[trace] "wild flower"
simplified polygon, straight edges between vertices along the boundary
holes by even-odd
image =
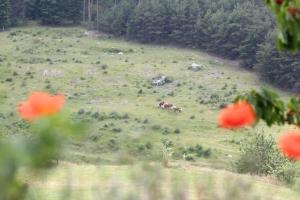
[[[256,120],[256,114],[250,103],[246,101],[239,101],[235,103],[224,108],[220,113],[218,119],[218,123],[219,127],[231,129],[240,128],[254,124]]]
[[[26,101],[22,102],[17,106],[17,110],[20,116],[25,120],[31,121],[36,119],[40,117],[47,116],[54,114],[60,111],[64,103],[64,96],[60,94],[61,95],[53,95],[43,92],[32,92]]]
[[[290,132],[289,132],[280,137],[279,141],[278,142],[278,147],[282,152],[285,156],[292,160],[300,160],[300,130],[295,130]]]

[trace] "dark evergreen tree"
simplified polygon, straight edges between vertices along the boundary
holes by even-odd
[[[197,16],[198,18],[200,8],[199,7],[198,0],[181,0],[174,4],[173,3],[175,9],[172,12],[172,14],[169,21],[171,29],[169,30],[171,31],[169,35],[171,41],[184,45],[192,47],[196,47],[196,41],[197,35],[196,30]]]
[[[250,1],[238,3],[234,6],[227,6],[216,9],[213,5],[203,16],[199,16],[197,26],[196,26],[198,38],[197,40],[200,47],[207,50],[232,59],[242,59],[242,65],[246,67],[251,68],[255,62],[255,54],[258,44],[262,43],[267,32],[273,28],[274,23],[267,10],[262,6]]]
[[[25,3],[25,14],[26,18],[31,20],[35,20],[40,18],[40,0],[27,0]]]
[[[139,3],[135,9],[132,17],[128,25],[128,35],[130,38],[134,38],[140,41],[145,42],[165,42],[170,40],[169,36],[172,30],[171,23],[170,22],[172,14],[172,0],[158,1],[160,0],[150,0],[148,1],[144,0]]]
[[[10,18],[11,26],[16,26],[24,24],[26,21],[26,4],[25,0],[10,0],[11,10],[10,14]]]
[[[127,34],[129,38],[135,39],[143,42],[147,42],[151,41],[151,37],[147,32],[147,26],[151,24],[151,18],[153,15],[153,9],[151,1],[141,1],[134,10],[134,13],[128,23],[128,30]]]
[[[258,72],[262,78],[262,80],[272,83],[281,88],[285,88],[292,91],[300,92],[300,54],[296,54],[294,55],[290,53],[286,52],[280,52],[276,47],[274,43],[275,39],[275,33],[270,33],[267,37],[265,42],[261,45],[257,52],[257,63],[255,68]]]
[[[236,58],[242,60],[241,66],[249,68],[253,68],[256,61],[255,56],[259,45],[264,42],[266,36],[269,31],[275,29],[275,24],[273,19],[269,12],[265,7],[260,4],[255,3],[251,2],[246,2],[239,5],[231,14],[231,22],[228,27],[232,27],[232,23],[236,29],[232,31],[232,34],[235,38],[235,42],[233,48],[238,55]]]
[[[111,7],[113,8],[101,10],[99,19],[99,23],[98,27],[107,32],[113,33],[114,34],[118,36],[122,36],[127,34],[127,27],[129,19],[130,19],[133,12],[132,12],[136,6],[138,2],[137,0],[124,0],[119,3],[113,6]]]
[[[63,1],[51,0],[40,0],[40,15],[42,24],[49,25],[58,25],[63,23],[64,17],[65,16],[64,9],[64,5],[63,7],[64,2]]]
[[[81,21],[82,13],[82,0],[64,0],[64,4],[62,5],[64,9],[65,13],[65,20],[71,21],[73,24],[77,24]]]
[[[40,17],[42,24],[49,25],[59,25],[69,23],[77,23],[80,21],[81,17],[82,5],[82,1],[80,0],[40,0],[39,3],[39,9]]]
[[[8,0],[0,0],[0,30],[5,30],[9,25],[10,27],[10,1]]]

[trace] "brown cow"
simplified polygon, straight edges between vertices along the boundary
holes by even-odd
[[[179,107],[175,107],[173,108],[174,112],[176,112],[180,113],[184,110],[183,109]]]
[[[159,103],[159,107],[162,108],[164,107],[162,106],[164,106],[166,102],[163,101]]]
[[[165,103],[163,106],[164,109],[173,109],[171,108],[175,106],[174,105],[169,103]]]
[[[164,101],[163,101],[159,103],[159,108],[171,110],[173,110],[174,112],[178,112],[179,113],[183,111],[183,109],[174,105],[175,104],[168,103]]]

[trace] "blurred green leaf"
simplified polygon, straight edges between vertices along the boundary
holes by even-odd
[[[260,93],[254,90],[248,94],[243,96],[238,96],[235,101],[243,100],[247,100],[248,102],[252,104],[256,112],[257,117],[257,121],[262,120],[269,126],[275,125],[275,124],[279,125],[290,124],[297,124],[300,128],[300,98],[294,97],[290,99],[288,103],[286,103],[282,100],[280,98],[277,94],[267,89],[263,88]]]

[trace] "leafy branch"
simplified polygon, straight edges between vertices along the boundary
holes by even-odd
[[[282,100],[277,94],[271,91],[266,89],[261,89],[263,91],[259,92],[252,90],[249,94],[237,97],[235,101],[244,100],[248,101],[252,105],[256,112],[257,122],[261,120],[265,121],[268,126],[271,126],[276,124],[279,125],[289,124],[290,125],[296,125],[300,127],[300,97],[292,97],[287,103]]]
[[[272,11],[275,15],[278,27],[277,46],[281,49],[286,49],[290,51],[295,52],[300,48],[300,1],[298,0],[264,0],[266,4]]]

